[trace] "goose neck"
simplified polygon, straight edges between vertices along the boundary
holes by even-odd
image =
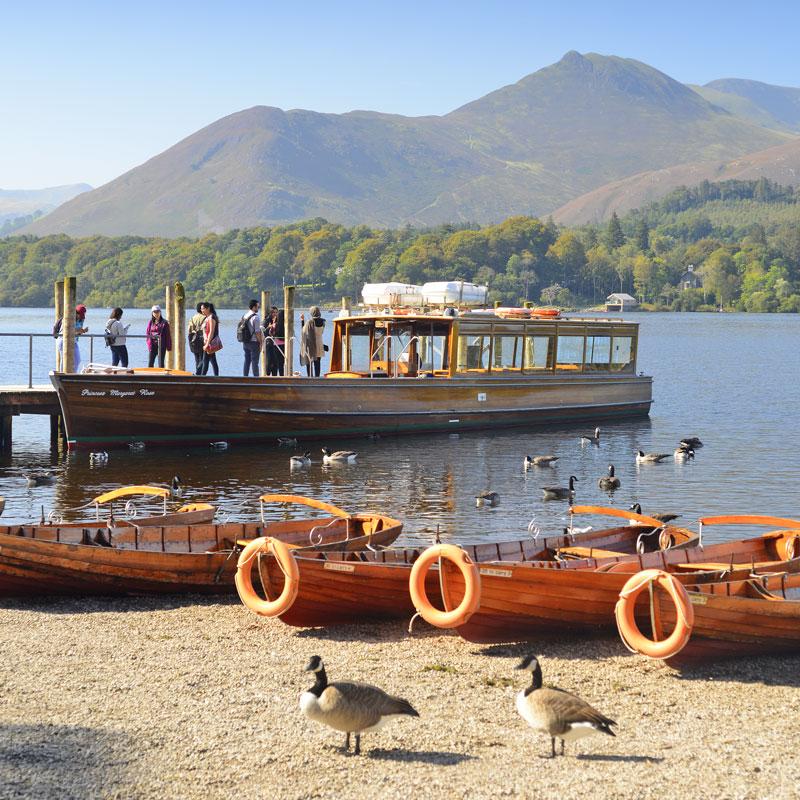
[[[541,667],[538,663],[532,673],[532,679],[531,684],[525,691],[526,696],[532,692],[541,688],[543,684]]]
[[[315,677],[316,679],[314,684],[309,691],[317,697],[319,698],[327,686],[328,684],[326,672],[324,667],[315,672]]]

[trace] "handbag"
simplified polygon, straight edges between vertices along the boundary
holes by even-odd
[[[224,348],[219,336],[214,336],[210,341],[206,349],[210,353],[215,353]]]

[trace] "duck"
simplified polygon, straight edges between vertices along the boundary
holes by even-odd
[[[295,437],[278,437],[277,440],[279,446],[288,447],[294,447],[297,445],[298,441]]]
[[[333,452],[324,446],[321,450],[323,454],[323,464],[336,463],[355,463],[357,456],[357,452],[351,451],[337,451]]]
[[[304,671],[315,673],[315,681],[312,687],[300,695],[300,708],[306,717],[347,734],[343,752],[349,752],[351,733],[355,734],[355,755],[359,755],[361,738],[364,733],[376,731],[395,718],[401,716],[420,717],[408,700],[390,695],[379,688],[368,684],[351,682],[328,682],[325,666],[320,656],[313,655]]]
[[[144,442],[140,441],[135,441],[128,444],[129,449],[133,452],[140,452],[145,450],[146,446]]]
[[[101,451],[97,452],[89,452],[89,464],[106,464],[109,459],[109,454],[105,451]]]
[[[176,499],[183,497],[183,489],[181,480],[179,476],[175,475],[171,481],[170,490],[170,494],[171,498]]]
[[[533,467],[544,467],[553,465],[560,458],[554,455],[534,456],[526,455],[524,461],[524,468],[526,471]]]
[[[574,741],[596,733],[616,736],[611,727],[618,725],[615,721],[602,714],[581,698],[562,689],[543,687],[541,667],[536,655],[527,655],[521,661],[515,669],[530,671],[532,675],[532,682],[527,688],[519,692],[516,697],[516,709],[520,716],[535,730],[548,734],[551,739],[551,751],[550,758],[556,758],[556,738],[561,740],[561,755],[564,756],[565,742]]]
[[[543,492],[543,500],[557,500],[572,499],[575,492],[574,485],[577,481],[577,479],[574,475],[569,477],[569,483],[568,488],[559,486],[551,486],[541,487]]]
[[[600,439],[600,428],[596,427],[594,430],[594,435],[585,435],[580,437],[581,444],[590,444],[599,445]]]
[[[476,506],[480,508],[485,506],[494,507],[499,502],[499,496],[497,492],[487,491],[476,496]]]
[[[639,464],[653,464],[658,463],[668,458],[670,454],[658,453],[653,452],[651,453],[645,453],[641,450],[637,450],[636,463]]]
[[[228,442],[224,441],[216,441],[214,442],[210,442],[209,445],[210,448],[216,450],[226,450],[228,447]]]
[[[599,488],[605,491],[614,491],[622,486],[619,478],[615,476],[615,469],[613,465],[608,465],[608,475],[599,478],[598,483]]]
[[[649,513],[648,516],[663,523],[668,523],[680,517],[680,514],[664,513]],[[629,510],[637,514],[642,514],[642,508],[640,503],[634,503],[629,508]],[[638,525],[642,524],[634,520],[630,520],[629,525]]]
[[[290,457],[290,467],[297,468],[309,466],[311,463],[311,452],[306,452],[301,455],[294,455]]]
[[[54,477],[52,473],[48,471],[48,472],[36,474],[30,474],[25,476],[26,484],[28,488],[32,488],[40,486],[44,486],[52,484],[54,480]]]
[[[697,437],[685,437],[680,440],[680,447],[686,447],[693,450],[701,448],[704,446],[701,440]]]

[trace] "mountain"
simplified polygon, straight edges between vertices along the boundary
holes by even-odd
[[[32,214],[38,211],[45,213],[78,195],[93,189],[89,184],[81,183],[47,188],[36,190],[12,190],[0,189],[0,222]]]
[[[642,207],[662,197],[672,190],[681,186],[693,186],[705,180],[716,182],[735,179],[750,180],[765,177],[783,186],[800,185],[800,139],[795,139],[785,144],[727,161],[685,164],[653,171],[647,171],[600,187],[567,203],[553,213],[554,220],[562,224],[571,225],[602,221],[610,216],[612,211],[619,213]]]
[[[696,161],[725,160],[786,141],[789,136],[737,118],[656,69],[631,59],[571,52],[556,63],[443,116],[415,118],[361,111],[338,115],[258,106],[220,119],[106,185],[73,200],[23,229],[29,233],[191,235],[255,225],[270,225],[318,216],[337,222],[388,227],[464,221],[493,222],[515,214],[542,215],[603,184],[647,170]]]
[[[778,130],[800,133],[800,88],[778,86],[750,80],[738,79],[723,79],[710,82],[700,87],[691,87],[707,100],[726,109],[731,113],[750,120],[758,124]]]

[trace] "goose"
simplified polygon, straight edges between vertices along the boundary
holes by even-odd
[[[183,497],[183,489],[181,480],[179,476],[175,475],[171,481],[170,490],[170,495],[173,499],[177,499]]]
[[[682,447],[686,446],[690,449],[698,449],[704,446],[701,440],[697,437],[685,437],[680,440],[680,446]]]
[[[598,483],[599,488],[605,491],[614,491],[622,486],[619,478],[615,476],[615,469],[613,465],[608,465],[608,475],[599,478]]]
[[[228,442],[224,441],[217,441],[215,442],[210,442],[209,445],[210,448],[216,450],[226,450],[228,447]]]
[[[577,481],[576,476],[570,476],[568,488],[557,486],[551,486],[541,487],[543,492],[543,500],[557,500],[572,499],[575,492],[574,485]]]
[[[25,476],[27,488],[31,488],[53,484],[54,478],[51,472],[45,472],[47,473],[31,474]]]
[[[600,428],[596,427],[594,431],[594,435],[585,435],[580,437],[581,444],[592,444],[599,445],[600,439]]]
[[[651,513],[651,514],[646,515],[663,523],[668,523],[680,517],[678,514],[664,513]],[[640,503],[634,503],[629,508],[629,510],[637,514],[642,514],[642,508]],[[638,525],[642,524],[634,520],[630,520],[629,525]]]
[[[91,452],[89,455],[89,464],[106,464],[109,459],[109,454],[105,451],[101,451],[99,452]]]
[[[553,465],[555,461],[559,460],[560,458],[552,455],[538,456],[533,456],[527,455],[524,460],[524,468],[526,471],[533,467],[544,467]]]
[[[298,442],[296,438],[292,437],[278,437],[277,440],[279,446],[288,447],[295,447]]]
[[[321,450],[323,454],[323,464],[336,463],[354,463],[357,457],[357,452],[351,451],[337,451],[333,452],[324,446]]]
[[[645,453],[641,450],[637,450],[636,461],[637,464],[653,464],[661,462],[665,459],[669,458],[669,454],[659,453]]]
[[[140,452],[145,450],[146,446],[144,442],[140,441],[135,441],[128,444],[129,449],[133,452]]]
[[[693,449],[689,447],[685,447],[681,444],[674,452],[674,459],[677,461],[686,461],[695,457],[695,453]]]
[[[299,468],[309,466],[311,463],[311,452],[306,452],[301,455],[294,455],[290,457],[290,466],[294,468]]]
[[[418,713],[407,700],[390,695],[377,687],[362,683],[344,682],[328,683],[325,667],[320,656],[314,655],[304,670],[316,673],[314,686],[300,695],[300,709],[310,719],[325,724],[332,728],[346,733],[344,751],[348,753],[350,746],[350,734],[355,733],[355,754],[360,755],[360,740],[363,733],[377,730],[397,716],[419,717]]]
[[[498,493],[491,491],[486,491],[476,496],[476,506],[479,507],[487,506],[492,507],[498,504],[499,498]]]
[[[372,433],[367,434],[367,439],[371,441],[378,441],[381,437],[380,433],[376,432],[372,432]]]
[[[611,727],[617,725],[615,721],[603,715],[586,702],[575,695],[561,689],[543,687],[541,667],[535,655],[528,655],[515,668],[519,670],[526,670],[532,672],[532,682],[527,688],[519,692],[516,697],[516,710],[525,721],[535,730],[548,734],[551,739],[551,759],[556,757],[556,738],[561,740],[561,755],[564,756],[565,741],[574,741],[596,733],[616,736]]]

